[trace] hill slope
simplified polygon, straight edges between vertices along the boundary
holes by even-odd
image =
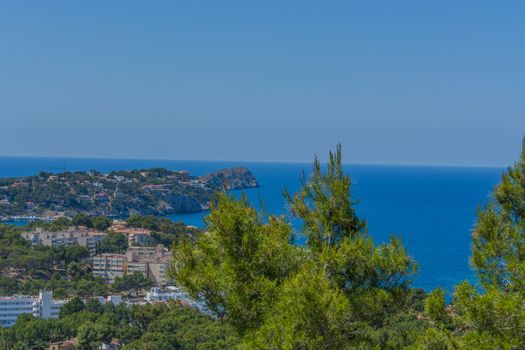
[[[226,184],[227,189],[244,189],[258,186],[256,178],[248,169],[240,167],[218,171],[209,175],[198,177],[190,175],[188,171],[172,171],[161,168],[156,168],[125,171],[115,171],[108,174],[103,174],[96,171],[84,172],[67,172],[56,174],[43,172],[35,176],[12,178],[0,178],[0,219],[15,216],[50,216],[64,214],[69,216],[80,212],[92,215],[127,216],[134,214],[146,214],[163,215],[173,213],[182,213],[202,211],[208,208],[211,194]]]

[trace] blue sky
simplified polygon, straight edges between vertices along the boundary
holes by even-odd
[[[505,166],[516,160],[525,128],[525,1],[408,1],[93,1],[84,1],[1,1],[0,8],[0,155],[106,157],[227,160],[310,161],[314,153],[323,155],[341,141],[346,162],[358,163]]]

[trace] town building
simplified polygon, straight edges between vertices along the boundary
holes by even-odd
[[[122,297],[119,295],[110,295],[106,298],[102,296],[100,296],[95,298],[99,303],[103,305],[108,304],[118,305],[122,303]]]
[[[129,247],[126,251],[126,255],[129,260],[136,260],[161,254],[162,256],[165,251],[164,245],[158,245],[156,246],[135,246]]]
[[[128,246],[131,247],[137,245],[143,246],[149,244],[151,241],[150,235],[151,231],[147,229],[139,228],[128,227],[126,222],[121,220],[114,220],[112,225],[109,230],[113,232],[117,232],[126,235],[128,239]]]
[[[135,233],[131,233],[127,235],[128,239],[128,246],[141,245],[146,245],[150,243],[151,242],[150,233],[137,232]]]
[[[22,237],[30,241],[32,245],[60,246],[63,245],[72,245],[77,244],[86,247],[89,251],[91,256],[96,254],[97,243],[108,235],[105,233],[83,227],[72,227],[64,230],[53,232],[47,231],[41,228],[36,228],[34,231],[22,233]]]
[[[144,260],[148,265],[148,274],[149,278],[153,280],[154,284],[157,286],[164,286],[171,282],[167,275],[171,262],[170,256],[164,256],[161,258],[145,258]]]
[[[76,338],[71,338],[71,339],[63,341],[55,342],[51,343],[49,347],[48,346],[48,350],[77,350],[78,348],[78,339]]]
[[[116,277],[121,277],[127,274],[127,260],[125,254],[114,254],[106,253],[104,254],[96,255],[92,258],[93,268],[92,272],[95,277],[103,277],[106,283],[113,283]]]
[[[170,265],[170,260],[171,254],[161,245],[154,247],[149,247],[135,246],[128,248],[125,254],[109,254],[109,253],[97,255],[93,257],[93,276],[103,277],[106,283],[113,283],[116,277],[122,277],[137,272],[141,273],[144,277],[149,278],[158,286],[164,286],[169,282],[166,274]]]
[[[110,343],[103,343],[96,349],[99,350],[116,350],[120,349],[120,344],[119,340],[114,338],[115,339],[112,339]]]
[[[146,295],[145,300],[150,303],[161,302],[165,302],[171,300],[183,300],[186,298],[186,294],[180,289],[176,287],[171,288],[166,290],[164,290],[158,287],[152,287]]]
[[[66,301],[62,300],[54,300],[52,292],[44,291],[40,291],[39,296],[22,296],[0,297],[0,326],[5,327],[11,327],[16,321],[19,316],[23,314],[30,314],[36,317],[44,319],[58,318],[60,309],[64,305]]]
[[[185,305],[196,308],[203,313],[210,315],[214,315],[212,313],[203,301],[198,301],[192,298],[180,288],[175,286],[169,286],[164,289],[157,287],[151,288],[144,299],[149,303],[165,303],[171,300],[177,301]]]
[[[78,338],[72,338],[64,341],[55,342],[51,343],[47,350],[79,350]],[[96,350],[118,350],[120,347],[120,342],[116,339],[112,339],[110,343],[102,343],[96,347]]]

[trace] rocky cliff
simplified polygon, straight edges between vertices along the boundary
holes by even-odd
[[[211,174],[204,176],[200,177],[200,180],[207,183],[212,187],[218,187],[218,188],[226,186],[226,190],[241,189],[245,189],[257,187],[259,186],[255,176],[251,171],[244,167],[239,167],[235,168],[232,168],[221,170]]]

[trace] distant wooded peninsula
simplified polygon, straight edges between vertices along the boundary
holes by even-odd
[[[102,216],[125,217],[136,214],[149,215],[165,215],[175,213],[185,213],[202,211],[208,209],[212,192],[223,189],[245,189],[259,186],[255,177],[247,168],[239,167],[218,171],[205,176],[193,176],[186,170],[176,171],[159,168],[114,171],[104,174],[97,171],[52,173],[42,172],[35,176],[8,178],[0,178],[0,219],[4,221],[18,217],[52,218],[58,216],[72,216],[79,213]]]

